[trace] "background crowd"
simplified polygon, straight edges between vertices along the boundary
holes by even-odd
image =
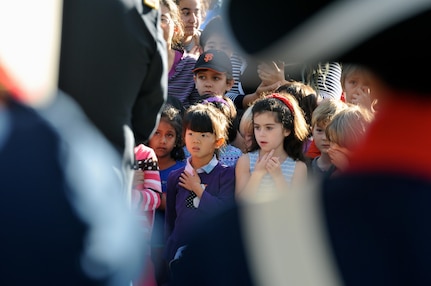
[[[68,240],[45,254],[37,252],[37,258],[51,261],[33,269],[29,277],[17,282],[40,283],[48,281],[69,280],[61,285],[116,285],[153,286],[184,285],[262,285],[265,270],[256,271],[247,253],[246,234],[242,233],[239,210],[263,201],[278,201],[313,186],[320,190],[328,205],[350,176],[350,184],[361,181],[353,172],[365,172],[369,179],[367,152],[387,161],[374,165],[376,173],[393,167],[379,151],[367,146],[381,126],[391,104],[375,66],[344,58],[301,63],[286,60],[275,53],[269,57],[246,52],[231,37],[233,21],[223,10],[223,0],[167,0],[145,1],[95,0],[64,0],[57,86],[55,100],[46,107],[32,109],[19,97],[21,91],[0,64],[0,142],[1,168],[9,180],[2,182],[15,194],[25,191],[16,180],[21,176],[15,161],[30,159],[49,162],[31,174],[32,183],[48,197],[61,190],[50,202],[41,201],[39,195],[28,196],[41,208],[49,208],[50,212],[38,214],[38,207],[32,213],[38,224],[31,223],[20,217],[5,245],[12,245],[15,237],[25,240],[19,230],[22,225],[33,230],[50,228],[46,235],[52,239],[45,242],[42,233],[33,247],[39,251],[50,248],[54,238]],[[336,254],[343,283],[355,285],[356,274],[346,255],[351,248],[342,243],[344,221],[329,222],[336,214],[329,209],[325,213],[332,231],[329,235]],[[12,259],[13,274],[0,279],[8,285],[21,285],[11,282],[21,270],[18,259]],[[224,250],[219,249],[226,236],[213,235],[216,230],[233,234],[234,242]],[[20,198],[2,195],[2,205],[16,205]],[[24,157],[26,137],[31,139],[34,152]],[[60,216],[63,224],[71,225],[66,233],[51,216]],[[232,262],[218,269],[216,264],[228,259],[227,250],[232,252]],[[419,168],[420,178],[428,178],[429,168],[426,164]],[[25,248],[17,257],[22,260],[35,249]],[[400,155],[407,165],[415,163],[406,156]],[[426,117],[421,117],[424,127],[431,121]],[[30,268],[38,262],[29,260],[25,266]],[[8,252],[8,257],[15,256],[15,247]],[[24,213],[29,203],[25,203],[19,211]],[[18,211],[8,208],[8,217]],[[237,273],[227,267],[237,264]],[[63,249],[68,249],[60,258],[56,256]],[[427,180],[418,189],[427,189]],[[384,124],[398,124],[387,119]]]

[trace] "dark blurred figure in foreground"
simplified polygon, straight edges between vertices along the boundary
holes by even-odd
[[[166,45],[164,41],[159,22],[160,15],[158,7],[160,1],[116,0],[64,0],[63,7],[62,30],[59,77],[59,88],[76,100],[88,117],[122,155],[124,151],[125,142],[123,126],[126,126],[132,130],[137,144],[142,143],[149,138],[159,119],[159,111],[167,96],[167,68]],[[134,151],[128,149],[129,155]]]
[[[286,196],[252,201],[244,203],[203,225],[200,232],[191,235],[189,245],[173,268],[176,285],[374,285],[378,286],[431,285],[431,229],[428,224],[431,217],[431,153],[430,149],[431,137],[427,132],[431,126],[431,86],[426,72],[420,72],[421,67],[431,66],[431,61],[425,36],[431,23],[431,1],[320,1],[317,7],[313,1],[289,2],[289,19],[284,16],[285,11],[271,9],[278,4],[275,0],[263,5],[258,1],[232,0],[224,4],[226,14],[230,21],[231,31],[239,46],[250,54],[283,58],[288,63],[291,59],[317,61],[333,60],[364,65],[373,71],[373,80],[370,87],[379,100],[379,109],[362,145],[354,154],[348,168],[338,176],[319,181],[310,180],[309,185],[290,192]],[[245,22],[235,16],[245,6],[249,7],[249,18],[271,14],[271,21]],[[394,58],[388,51],[395,48],[400,51]],[[267,33],[253,33],[260,29]]]
[[[87,285],[128,286],[141,275],[148,246],[148,235],[137,220],[137,215],[129,206],[122,191],[124,180],[114,167],[121,168],[125,138],[122,127],[129,124],[133,104],[142,100],[138,95],[140,89],[154,88],[154,92],[149,92],[143,114],[149,121],[139,122],[145,131],[135,132],[139,138],[150,134],[157,119],[158,109],[164,101],[164,51],[157,48],[166,46],[154,39],[145,42],[144,35],[155,35],[159,26],[157,7],[145,8],[142,3],[136,7],[132,1],[98,1],[93,10],[89,9],[96,1],[86,1],[88,9],[73,10],[84,1],[66,1],[64,8],[77,14],[67,15],[64,36],[76,45],[66,46],[73,49],[71,57],[70,73],[66,72],[61,79],[79,89],[90,88],[87,100],[99,99],[101,115],[110,117],[118,119],[118,124],[109,125],[117,136],[107,136],[96,122],[90,121],[80,105],[67,94],[58,90],[58,56],[61,22],[61,6],[58,1],[47,1],[36,3],[32,1],[1,1],[0,8],[2,12],[0,35],[0,147],[0,214],[2,226],[0,252],[2,259],[1,266],[0,285]],[[89,84],[93,80],[100,84],[100,75],[93,69],[94,65],[107,72],[105,85],[113,89],[115,97],[99,86],[100,90]],[[103,57],[105,51],[122,47],[128,52],[113,52],[100,61],[92,62],[86,51],[99,47],[99,56]],[[80,29],[94,30],[88,22],[90,17],[101,30],[90,38],[81,37]],[[115,65],[104,65],[103,60],[114,60],[121,58],[130,69]],[[97,46],[97,39],[105,38],[112,37],[110,45],[103,41]],[[144,81],[147,70],[154,79],[149,78],[150,83]],[[76,42],[65,36],[76,33]],[[101,110],[111,104],[117,105],[111,110]],[[154,28],[146,32],[145,23]],[[136,44],[135,55],[129,49]],[[132,64],[144,66],[138,67],[132,72]],[[119,72],[112,76],[120,81],[114,81],[108,75]],[[112,22],[121,32],[107,24]],[[127,62],[124,53],[131,53]],[[133,135],[127,142],[133,144]],[[99,91],[106,96],[101,99]],[[149,17],[141,16],[137,10]]]
[[[129,201],[132,187],[133,169],[136,162],[133,149],[135,145],[141,144],[148,140],[159,120],[161,108],[167,97],[167,59],[166,46],[160,26],[159,0],[64,0],[63,5],[59,75],[59,88],[75,100],[89,119],[102,133],[123,157],[119,166],[113,166],[122,177],[124,193]]]
[[[0,220],[2,226],[0,250],[2,259],[0,281],[0,285],[128,285],[139,273],[142,268],[144,248],[143,233],[134,214],[129,210],[121,190],[121,179],[110,166],[120,163],[121,159],[109,143],[88,121],[77,105],[63,94],[59,93],[51,103],[39,109],[35,109],[17,100],[17,96],[8,88],[11,86],[6,73],[0,66],[0,171],[1,175],[0,190]]]

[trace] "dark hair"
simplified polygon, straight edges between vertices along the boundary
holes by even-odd
[[[201,46],[204,47],[206,43],[211,36],[215,34],[220,34],[226,36],[228,35],[226,29],[225,24],[220,15],[216,15],[218,16],[215,16],[210,20],[202,31],[201,34],[199,41]]]
[[[303,113],[296,100],[291,94],[277,94],[286,98],[290,103],[290,108],[282,101],[276,98],[269,97],[262,98],[255,101],[252,107],[253,120],[253,125],[256,114],[267,112],[273,112],[275,120],[275,122],[281,123],[284,129],[292,131],[284,140],[283,147],[287,154],[294,160],[300,160],[305,162],[305,158],[303,152],[303,143],[308,138],[309,130],[304,118]],[[259,146],[254,136],[253,137],[250,151],[258,150]]]
[[[162,109],[161,113],[161,117],[160,121],[164,121],[171,125],[174,129],[176,134],[176,139],[174,147],[170,154],[173,159],[177,161],[181,161],[185,159],[185,155],[183,147],[184,145],[183,139],[182,122],[182,115],[180,110],[169,104],[165,104]]]
[[[228,136],[227,143],[233,142],[235,140],[237,133],[237,126],[234,126],[234,122],[237,115],[237,110],[234,103],[230,98],[225,95],[220,97],[212,96],[205,96],[198,102],[206,104],[211,104],[222,112],[227,118],[229,123],[228,130]],[[219,100],[213,100],[217,98]]]
[[[185,133],[187,129],[191,130],[195,132],[200,132],[204,133],[207,132],[215,134],[217,139],[223,138],[226,144],[228,137],[227,135],[229,123],[227,117],[218,110],[214,105],[208,104],[196,103],[198,104],[191,105],[186,111],[183,118],[183,138],[185,138]],[[215,153],[218,159],[219,157],[219,149],[215,149]]]
[[[276,91],[277,92],[290,94],[294,96],[298,103],[300,108],[303,110],[305,119],[310,128],[311,126],[312,113],[317,106],[317,100],[318,100],[316,91],[309,85],[299,82],[293,82],[279,87]]]

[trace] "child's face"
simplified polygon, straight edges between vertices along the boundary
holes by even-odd
[[[312,132],[314,141],[316,146],[321,153],[323,154],[327,153],[330,146],[330,142],[327,138],[325,132],[325,131],[327,124],[316,124],[313,128]]]
[[[198,132],[190,130],[191,129],[186,129],[185,136],[184,140],[185,140],[186,147],[189,152],[193,158],[208,159],[206,160],[210,161],[214,154],[215,150],[218,146],[217,141],[215,134],[208,132]]]
[[[169,10],[166,6],[162,5],[160,6],[161,12],[161,27],[163,31],[163,36],[166,42],[170,45],[175,29],[175,25],[170,15],[170,11]]]
[[[370,87],[371,83],[370,82],[369,77],[366,72],[362,71],[354,71],[345,77],[343,87],[346,99],[346,102],[356,104],[355,98],[359,96],[365,96],[370,94]]]
[[[231,44],[224,35],[215,33],[208,38],[206,43],[204,47],[203,46],[204,51],[213,50],[220,50],[224,52],[230,57],[231,57],[233,53],[233,49]]]
[[[254,115],[254,126],[253,124],[255,138],[262,151],[269,152],[274,149],[283,149],[284,138],[290,134],[290,130],[285,130],[282,124],[275,121],[276,115],[272,112],[268,112],[259,113]]]
[[[158,158],[163,158],[170,157],[170,154],[174,147],[177,137],[176,132],[172,125],[165,121],[166,120],[161,120],[154,134],[149,141],[149,147],[153,148]]]
[[[181,0],[178,5],[181,16],[181,20],[183,21],[184,27],[185,36],[192,36],[198,33],[202,20],[202,13],[201,0]]]
[[[214,70],[207,69],[205,70],[198,70],[194,77],[196,88],[200,96],[206,95],[217,96],[221,96],[231,89],[233,85],[233,80],[228,82],[226,75],[227,74],[214,71]]]

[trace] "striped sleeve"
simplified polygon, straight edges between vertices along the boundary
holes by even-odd
[[[320,95],[323,99],[328,98],[336,99],[340,99],[342,94],[341,77],[341,65],[336,62],[332,62],[322,67],[322,74],[320,74],[317,80],[318,91]]]
[[[141,144],[135,147],[135,152],[136,160],[140,160],[142,161],[147,160],[152,163],[147,165],[142,170],[144,174],[144,183],[136,186],[132,194],[132,199],[136,204],[139,209],[143,211],[150,211],[154,210],[158,208],[161,202],[161,198],[159,194],[162,193],[161,182],[160,175],[157,162],[157,158],[153,149],[147,146]]]

